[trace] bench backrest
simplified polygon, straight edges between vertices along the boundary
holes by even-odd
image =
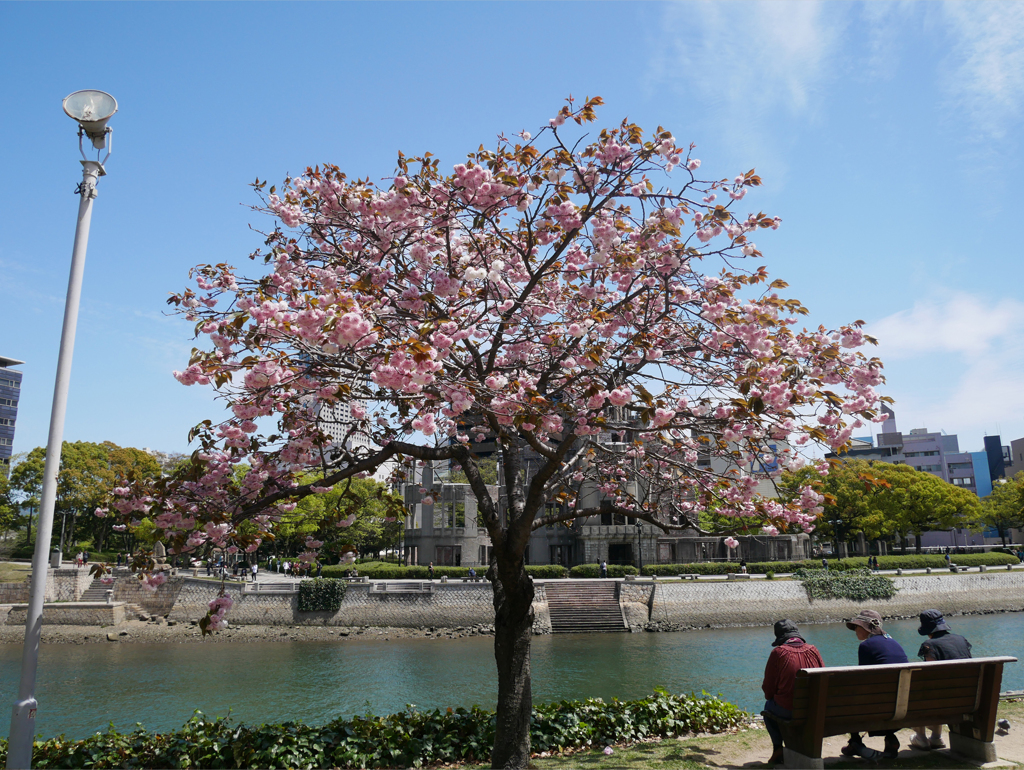
[[[797,674],[794,701],[793,719],[819,722],[824,735],[834,735],[846,732],[930,724],[971,722],[974,716],[991,709],[998,698],[1003,664],[1017,661],[1012,656],[944,661],[868,666],[803,669]]]

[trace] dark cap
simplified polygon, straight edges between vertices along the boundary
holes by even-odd
[[[774,625],[774,631],[776,638],[772,646],[778,646],[793,638],[798,638],[802,641],[806,641],[800,633],[796,624],[788,619],[777,621]]]
[[[879,635],[884,634],[882,627],[882,618],[880,614],[875,611],[869,610],[862,610],[859,614],[846,623],[848,629],[854,630],[859,626],[873,635]]]
[[[938,631],[949,631],[949,626],[945,623],[942,612],[936,609],[930,609],[920,613],[920,621],[921,625],[918,630],[918,634],[927,636]]]

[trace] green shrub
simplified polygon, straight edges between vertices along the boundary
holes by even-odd
[[[299,581],[298,610],[302,612],[337,612],[340,608],[346,592],[347,584],[342,580],[321,577]]]
[[[774,572],[770,570],[768,570],[765,574],[766,581],[767,580],[774,580],[775,576]]]
[[[726,562],[707,562],[687,564],[657,564],[643,565],[643,575],[671,576],[688,573],[706,575],[718,575],[739,571],[739,561]],[[944,555],[933,554],[909,555],[879,556],[879,568],[887,570],[901,569],[922,569],[926,567],[945,567]],[[794,573],[800,570],[821,570],[821,559],[797,561],[771,562],[747,562],[747,572],[753,574],[765,574],[769,571],[776,573]],[[965,566],[998,566],[1017,562],[1016,558],[1002,553],[990,552],[982,554],[955,554],[950,557],[955,563]],[[868,557],[849,557],[842,559],[828,558],[829,572],[843,572],[868,569]]]
[[[1008,564],[1015,564],[1019,563],[1019,559],[1006,553],[991,552],[983,554],[951,554],[951,560],[955,563],[964,566],[979,566],[983,565],[992,566],[1000,566]]]
[[[354,768],[409,767],[487,761],[494,741],[495,713],[475,707],[420,712],[411,706],[401,714],[336,719],[320,727],[291,722],[276,725],[236,726],[227,719],[210,720],[198,712],[178,731],[152,735],[140,728],[124,735],[111,729],[77,742],[61,737],[35,743],[31,765],[37,768],[248,768],[331,767]],[[674,695],[658,688],[651,697],[634,701],[590,699],[537,705],[531,718],[531,741],[534,752],[555,751],[616,743],[626,743],[695,732],[725,732],[747,722],[751,716],[733,704],[706,695]],[[0,738],[0,761],[6,762],[7,741]]]
[[[527,573],[534,579],[551,579],[566,578],[569,573],[569,569],[561,565],[527,565],[525,568]]]
[[[810,599],[847,599],[861,601],[872,599],[888,599],[895,595],[897,588],[892,580],[885,576],[872,574],[868,569],[852,571],[836,572],[819,569],[817,570],[801,570],[795,575],[801,579]]]
[[[571,568],[570,572],[570,576],[574,578],[600,578],[600,564],[583,564]],[[637,569],[631,565],[619,565],[609,564],[607,567],[609,577],[618,578],[628,575],[634,575],[638,574]]]
[[[706,562],[686,564],[658,564],[644,565],[643,574],[648,575],[667,576],[671,577],[680,574],[720,575],[740,572],[740,565],[738,561],[730,562]],[[751,574],[764,574],[770,571],[777,573],[787,573],[795,571],[804,565],[815,562],[748,562],[747,571]]]

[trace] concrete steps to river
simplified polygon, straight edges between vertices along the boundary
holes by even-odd
[[[618,599],[616,581],[572,581],[545,582],[545,588],[552,629],[552,633],[628,632]]]
[[[95,578],[78,600],[81,602],[106,602],[107,592],[112,589],[112,585],[104,585],[99,578]]]

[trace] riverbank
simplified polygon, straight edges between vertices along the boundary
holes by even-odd
[[[115,626],[43,625],[41,640],[43,644],[87,644],[104,643],[137,644],[141,643],[214,644],[256,642],[343,642],[348,639],[371,640],[385,642],[394,639],[427,638],[442,639],[454,639],[493,635],[493,627],[485,625],[452,628],[430,627],[425,628],[293,626],[240,625],[203,637],[197,625],[162,619],[155,621],[129,620]],[[24,640],[24,625],[0,626],[0,644],[22,644]]]
[[[799,623],[833,623],[853,616],[866,607],[879,611],[885,619],[913,618],[926,608],[939,608],[948,616],[1024,611],[1024,569],[1011,571],[905,575],[892,578],[898,591],[891,598],[866,600],[810,598],[802,582],[773,580],[698,580],[570,581],[582,584],[616,584],[612,602],[618,603],[624,630],[643,632],[766,626],[785,616]],[[235,584],[227,588],[235,602],[229,616],[231,639],[260,641],[299,639],[324,640],[368,633],[388,639],[438,635],[458,638],[489,633],[494,619],[493,594],[489,583],[391,581],[349,585],[340,608],[334,612],[299,611],[297,584],[257,585]],[[135,578],[125,573],[113,585],[113,604],[74,605],[90,582],[72,570],[68,578],[59,573],[51,582],[58,597],[67,597],[44,614],[44,640],[81,644],[115,631],[122,641],[181,641],[201,638],[196,625],[220,590],[220,584],[179,576],[171,578],[154,593],[144,591]],[[0,604],[0,643],[21,642],[26,605]],[[570,582],[538,580],[535,585],[534,632],[541,635],[553,632],[547,589]],[[85,633],[81,623],[94,623]]]

